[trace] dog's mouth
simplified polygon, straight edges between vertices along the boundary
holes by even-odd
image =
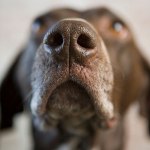
[[[48,99],[47,110],[48,111],[53,113],[51,114],[55,113],[56,116],[59,116],[54,118],[61,118],[71,116],[79,116],[82,111],[84,112],[85,109],[90,109],[92,110],[93,105],[91,99],[91,95],[80,85],[73,81],[69,80],[63,83],[55,89],[49,97]]]
[[[81,85],[71,80],[69,80],[61,84],[52,91],[48,98],[48,99],[45,112],[37,117],[36,118],[36,122],[41,129],[49,129],[53,127],[59,126],[69,132],[78,135],[83,135],[87,134],[87,130],[92,126],[95,128],[110,128],[108,122],[110,119],[111,121],[113,117],[107,118],[102,118],[102,117],[96,110],[93,102],[95,101],[95,97],[91,94]]]
[[[54,90],[50,96],[49,96],[47,105],[46,112],[44,115],[45,119],[47,125],[51,126],[55,126],[61,123],[61,125],[67,126],[67,128],[71,127],[75,127],[79,126],[92,118],[95,114],[94,107],[92,103],[92,98],[84,88],[80,85],[73,81],[69,80],[63,83]]]

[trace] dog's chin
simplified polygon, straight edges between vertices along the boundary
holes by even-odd
[[[84,135],[88,133],[90,127],[99,128],[107,128],[106,121],[108,120],[101,119],[96,112],[94,105],[92,102],[94,99],[83,86],[73,81],[69,80],[59,85],[56,89],[52,91],[51,95],[49,95],[48,101],[46,107],[46,111],[42,115],[38,115],[34,118],[34,122],[38,128],[42,129],[43,130],[50,130],[57,127],[61,127],[64,130],[72,134],[80,135]]]
[[[40,116],[37,116],[36,122],[38,120],[38,126],[39,124],[43,129],[47,129],[58,126],[59,125],[63,126],[69,129],[70,128],[78,128],[82,126],[92,119],[95,115],[95,112],[93,104],[90,102],[92,102],[92,98],[89,93],[85,90],[85,88],[73,81],[69,80],[68,80],[57,87],[51,94],[48,99],[47,106],[46,104],[46,109],[45,113]]]

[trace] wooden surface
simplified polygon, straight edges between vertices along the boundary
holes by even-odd
[[[52,8],[64,6],[65,7],[73,7],[79,9],[84,9],[101,6],[106,6],[113,9],[118,15],[123,17],[129,23],[138,44],[141,48],[143,55],[145,55],[150,63],[150,49],[149,51],[150,43],[150,0],[88,0],[77,0],[73,1],[69,0],[32,0],[28,1],[18,0],[0,0],[0,82],[12,61],[20,50],[21,46],[25,44],[29,32],[29,28],[33,18],[39,14],[48,10]],[[15,129],[7,132],[0,133],[0,150],[28,150],[30,146],[31,140],[30,138],[29,121],[28,117],[24,114],[16,118],[15,125]],[[128,127],[127,138],[127,146],[126,150],[150,150],[150,140],[146,137],[145,121],[137,115],[137,106],[133,106],[130,110],[126,118],[126,126]]]

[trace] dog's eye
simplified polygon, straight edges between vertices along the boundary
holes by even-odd
[[[122,22],[118,20],[114,21],[113,20],[112,26],[113,30],[119,33],[120,32],[124,29],[124,25],[123,22]]]
[[[44,23],[44,20],[40,17],[38,18],[34,21],[34,22],[32,26],[32,30],[35,32],[39,32],[41,29]]]
[[[127,38],[129,34],[127,33],[129,33],[128,30],[127,26],[121,21],[120,20],[117,20],[113,21],[109,29],[111,30],[109,30],[111,34],[112,35],[116,38],[123,39]]]

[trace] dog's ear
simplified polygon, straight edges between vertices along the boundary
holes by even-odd
[[[143,56],[142,58],[142,63],[144,71],[145,75],[146,73],[145,80],[146,78],[145,82],[146,80],[145,84],[146,84],[144,91],[143,90],[144,95],[140,102],[140,112],[142,115],[142,116],[146,117],[148,126],[148,133],[150,136],[150,65],[146,59],[145,60]]]
[[[144,60],[144,62],[143,60],[144,66],[146,68],[144,68],[148,76],[148,84],[146,93],[145,106],[146,110],[146,114],[148,125],[148,132],[150,136],[150,64],[148,64],[148,62]]]
[[[13,64],[10,68],[8,72],[4,78],[0,86],[0,116],[1,114],[0,121],[0,129],[4,129],[12,127],[13,123],[13,119],[14,115],[18,113],[23,111],[23,103],[20,91],[16,81],[15,74],[15,70],[21,54],[19,54],[15,60]]]

